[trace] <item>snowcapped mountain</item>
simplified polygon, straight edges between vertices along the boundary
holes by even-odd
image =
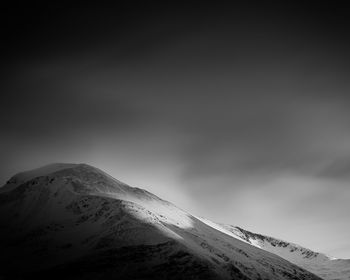
[[[237,233],[229,226],[219,225],[193,216],[171,204],[144,190],[131,187],[115,179],[98,169],[84,164],[55,164],[35,170],[18,174],[10,179],[4,187],[0,189],[0,262],[2,266],[0,273],[0,279],[27,279],[31,277],[57,279],[64,277],[66,279],[103,279],[110,277],[121,279],[321,279],[315,275],[276,254],[279,252],[269,252],[268,247],[260,249],[246,235],[244,230]]]
[[[277,255],[311,272],[325,279],[334,280],[338,279],[341,280],[346,280],[350,279],[350,259],[338,259],[310,250],[299,245],[271,237],[258,234],[230,225],[222,225],[216,224],[216,228],[224,232],[228,232],[252,245]]]

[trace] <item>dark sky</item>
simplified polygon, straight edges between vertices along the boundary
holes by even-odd
[[[28,6],[3,8],[1,53],[0,152],[0,179],[3,183],[16,172],[55,162],[84,162],[100,167],[115,177],[135,186],[143,187],[193,213],[216,221],[239,225],[248,229],[282,238],[340,257],[350,258],[349,230],[350,166],[350,101],[349,52],[350,48],[349,11],[341,2],[306,1],[302,4],[292,1],[227,5],[193,5],[188,2],[162,5],[120,1],[112,7]]]

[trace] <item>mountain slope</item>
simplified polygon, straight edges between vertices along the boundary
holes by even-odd
[[[346,280],[350,279],[350,260],[333,258],[321,253],[316,252],[293,243],[286,242],[278,239],[250,232],[241,228],[224,225],[225,228],[233,232],[251,244],[255,246],[275,254],[310,271],[323,278],[331,280],[342,279]]]
[[[235,226],[222,224],[216,224],[208,220],[202,219],[206,223],[210,224],[219,230],[238,238],[243,241],[247,242],[247,243],[277,255],[327,280],[350,280],[350,259],[339,259],[333,258],[321,253],[316,252],[293,243],[288,242],[275,238],[251,232]]]
[[[108,277],[118,277],[118,279],[319,279],[318,277],[272,253],[259,249],[238,238],[217,229],[171,204],[144,190],[131,187],[113,178],[100,170],[84,164],[74,165],[59,164],[20,174],[11,178],[0,193],[0,262],[3,266],[0,275],[5,279],[27,279],[28,275],[39,278],[94,279],[104,279]]]

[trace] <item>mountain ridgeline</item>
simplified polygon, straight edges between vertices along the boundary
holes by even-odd
[[[349,279],[349,260],[335,260],[293,244],[250,232],[234,226],[217,224],[199,217],[193,216],[170,203],[142,189],[131,187],[115,179],[97,168],[84,164],[54,164],[45,167],[15,175],[0,190],[0,262],[2,266],[0,273],[0,279],[62,279],[157,279],[314,279]]]

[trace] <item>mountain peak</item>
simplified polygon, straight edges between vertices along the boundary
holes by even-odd
[[[4,186],[0,188],[0,193],[8,192],[15,189],[21,185],[33,180],[36,180],[41,177],[49,177],[55,180],[59,180],[63,183],[61,185],[67,185],[71,191],[81,194],[85,194],[96,195],[106,197],[111,197],[115,199],[122,199],[135,201],[144,200],[155,200],[160,201],[164,204],[170,204],[170,203],[161,199],[155,195],[143,189],[135,187],[132,187],[116,179],[105,172],[91,165],[83,163],[54,163],[31,170],[19,173],[10,178]]]
[[[9,179],[4,186],[0,188],[0,192],[10,191],[10,190],[14,189],[18,186],[34,178],[47,175],[64,169],[73,168],[79,166],[79,164],[63,163],[52,163],[54,164],[49,164],[35,169],[29,170],[22,172],[16,174]]]
[[[16,244],[18,252],[14,251],[12,245],[0,254],[0,259],[9,263],[18,263],[18,255],[22,256],[20,263],[30,270],[35,264],[37,272],[41,269],[53,269],[51,274],[56,276],[56,269],[80,271],[90,267],[91,271],[99,270],[101,274],[115,276],[120,274],[124,280],[141,277],[124,277],[123,273],[140,273],[146,267],[153,276],[158,275],[160,266],[165,268],[160,270],[164,274],[176,272],[188,271],[197,275],[196,268],[215,277],[193,277],[186,272],[188,277],[173,279],[248,279],[252,280],[263,279],[320,279],[311,273],[300,267],[285,260],[285,256],[277,256],[280,251],[272,252],[269,247],[256,246],[259,240],[265,241],[269,238],[237,228],[216,224],[202,218],[197,218],[180,209],[173,204],[159,198],[146,190],[132,187],[116,179],[99,169],[87,164],[74,164],[56,163],[29,171],[19,173],[11,178],[0,193],[0,238],[0,245]],[[109,268],[111,272],[106,272],[98,266],[106,263],[110,264]],[[144,256],[143,262],[129,262]],[[125,270],[130,263],[136,268]],[[9,275],[16,270],[15,266],[8,271]],[[165,266],[170,266],[173,272],[169,272]],[[28,255],[33,263],[27,264]],[[120,256],[117,262],[114,256]],[[9,254],[15,261],[10,261]],[[160,275],[158,279],[167,278]],[[69,265],[66,268],[60,264]]]

